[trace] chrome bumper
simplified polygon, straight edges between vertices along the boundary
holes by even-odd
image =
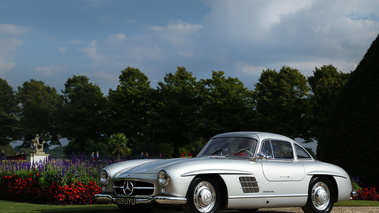
[[[353,189],[351,193],[351,198],[354,198],[358,196],[358,192],[357,191]]]
[[[155,203],[160,204],[164,204],[179,205],[186,204],[186,198],[173,197],[159,196],[156,196],[152,197],[143,198],[137,197],[132,197],[135,199],[135,203],[138,204],[151,204]],[[112,196],[114,195],[106,194],[95,194],[95,200],[101,203],[110,203],[108,202],[116,203],[116,197]]]

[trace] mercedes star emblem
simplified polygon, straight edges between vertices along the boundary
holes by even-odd
[[[133,185],[131,181],[125,181],[124,186],[124,190],[123,188],[124,194],[129,195],[131,195],[133,192]]]

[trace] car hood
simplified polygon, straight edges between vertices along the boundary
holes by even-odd
[[[182,174],[190,172],[205,170],[212,172],[219,173],[223,171],[229,173],[229,172],[246,173],[246,170],[237,170],[236,166],[236,161],[237,159],[239,164],[244,163],[248,164],[252,163],[249,159],[219,158],[214,158],[203,157],[199,158],[181,158],[167,159],[147,160],[143,162],[145,160],[137,160],[140,164],[121,171],[116,176],[127,176],[131,174],[157,174],[160,170],[164,169],[169,170],[175,170]]]
[[[130,173],[137,174],[150,174],[154,173],[154,174],[158,173],[161,169],[166,168],[172,165],[176,164],[180,164],[180,163],[193,160],[194,159],[188,158],[176,158],[172,159],[166,159],[146,160],[136,160],[142,163],[119,173],[119,175],[123,176],[123,174],[132,174]]]

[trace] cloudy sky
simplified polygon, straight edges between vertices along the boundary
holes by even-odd
[[[354,70],[379,32],[379,1],[372,0],[190,0],[28,0],[1,0],[0,5],[0,77],[16,88],[31,79],[40,80],[60,91],[69,77],[80,74],[88,76],[90,80],[100,86],[105,94],[118,85],[118,78],[122,70],[129,66],[137,68],[148,76],[152,87],[156,87],[158,81],[162,81],[166,73],[176,72],[176,66],[183,66],[198,79],[210,78],[212,70],[225,72],[227,76],[239,78],[248,88],[253,89],[262,71],[267,68],[278,70],[284,65],[299,69],[306,76],[311,75],[315,67],[332,64],[345,73]]]

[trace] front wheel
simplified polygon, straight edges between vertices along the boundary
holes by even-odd
[[[188,190],[186,198],[187,198],[187,202],[182,208],[185,213],[215,213],[219,209],[221,196],[219,186],[216,180],[212,178],[206,177],[196,177],[191,183]]]
[[[311,180],[309,187],[308,194],[308,199],[306,204],[303,208],[304,213],[328,213],[333,209],[335,195],[333,186],[331,182],[328,178],[324,177],[316,177]]]

